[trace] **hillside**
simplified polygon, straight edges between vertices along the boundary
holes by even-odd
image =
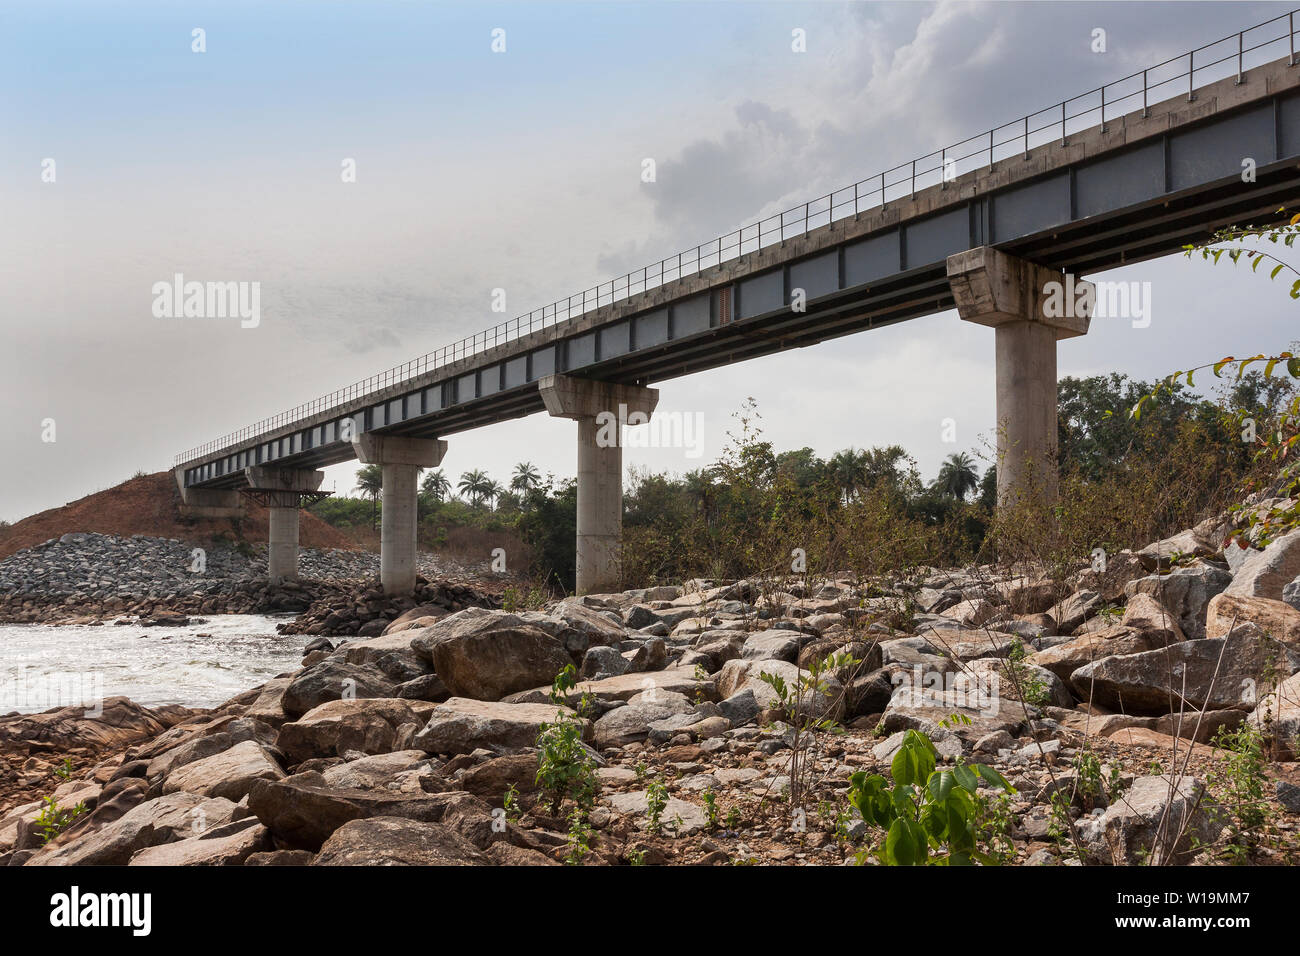
[[[208,541],[217,536],[256,543],[267,541],[269,515],[263,506],[246,500],[247,517],[237,523],[229,519],[183,519],[179,514],[180,495],[171,472],[161,472],[130,479],[116,486],[28,517],[0,530],[0,561],[18,551],[71,532],[95,532],[126,537],[137,534],[199,542]],[[356,549],[356,542],[305,510],[300,521],[300,543],[302,547]]]

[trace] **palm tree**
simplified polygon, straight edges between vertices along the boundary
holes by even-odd
[[[457,488],[458,492],[470,498],[472,505],[479,506],[487,493],[489,486],[493,484],[490,478],[481,470],[475,469],[462,474]]]
[[[372,499],[372,531],[376,522],[377,502],[383,486],[382,475],[382,466],[374,464],[364,466],[357,471],[356,475],[357,485],[353,489]]]
[[[529,492],[541,485],[541,477],[536,467],[529,462],[522,462],[517,465],[510,483],[510,490],[516,493],[525,498]]]
[[[964,502],[967,495],[979,486],[978,474],[969,456],[965,453],[955,453],[948,456],[939,470],[938,476],[932,487],[942,495]]]
[[[870,474],[870,461],[866,452],[850,448],[836,453],[827,463],[829,472],[840,491],[846,504],[862,492],[868,486]]]
[[[505,489],[494,480],[488,479],[483,487],[483,496],[490,508],[494,507],[497,500],[501,495],[505,493]]]
[[[422,494],[429,496],[440,502],[444,500],[451,491],[451,484],[441,468],[427,474],[422,481],[420,490]]]

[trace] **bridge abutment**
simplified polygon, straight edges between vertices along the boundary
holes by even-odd
[[[181,502],[178,509],[181,516],[185,518],[215,519],[226,518],[240,519],[246,516],[239,491],[231,489],[211,489],[187,487],[184,480],[184,467],[174,469],[173,473],[181,496]]]
[[[1091,283],[1074,280],[1059,272],[985,246],[954,255],[947,259],[947,273],[961,319],[995,329],[997,442],[997,500],[1000,507],[1031,501],[1049,506],[1057,500],[1057,340],[1087,333],[1095,291]]]
[[[271,582],[296,581],[298,577],[299,533],[301,498],[318,490],[324,478],[324,471],[255,466],[244,469],[250,492],[265,501],[268,509],[268,577]]]
[[[420,469],[437,467],[445,456],[447,445],[446,441],[364,433],[352,443],[356,454],[361,463],[381,465],[382,471],[381,578],[385,594],[409,595],[414,592],[417,572],[418,486]]]
[[[606,592],[621,587],[622,469],[622,426],[648,423],[658,401],[658,390],[553,374],[539,380],[539,389],[549,415],[577,420],[578,424],[577,481],[576,588],[578,594]]]

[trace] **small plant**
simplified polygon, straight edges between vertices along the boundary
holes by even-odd
[[[878,861],[887,865],[942,865],[999,864],[999,853],[980,848],[989,838],[982,830],[977,792],[980,780],[1012,794],[1014,788],[995,770],[982,764],[960,764],[952,769],[937,769],[937,753],[928,736],[916,730],[907,730],[891,765],[892,788],[885,776],[858,772],[849,777],[849,800],[867,824],[886,830],[884,839],[874,852]]]
[[[630,865],[635,866],[644,866],[646,854],[645,850],[637,849],[627,850],[625,855]]]
[[[734,806],[728,810],[724,820],[726,830],[734,832],[739,830],[742,822],[742,816],[738,807]]]
[[[75,769],[70,758],[65,757],[62,764],[55,771],[56,776],[64,780],[70,780]]]
[[[862,662],[846,653],[840,653],[812,661],[806,673],[801,673],[791,686],[780,674],[760,672],[758,677],[775,691],[777,709],[791,729],[788,796],[792,806],[801,807],[806,795],[812,788],[812,752],[818,732],[838,730],[840,725],[827,714],[832,712],[832,690],[825,676],[854,668]]]
[[[516,785],[512,783],[509,786],[503,797],[503,806],[507,820],[513,822],[518,820],[520,815],[520,809],[518,799],[518,791]]]
[[[666,787],[661,781],[656,780],[651,782],[647,790],[647,828],[650,833],[659,833],[662,827],[661,816],[668,803],[668,793]]]
[[[1252,849],[1258,845],[1260,832],[1267,822],[1266,799],[1268,781],[1264,753],[1264,738],[1260,731],[1243,722],[1235,731],[1222,726],[1212,739],[1212,745],[1224,751],[1224,759],[1215,763],[1216,769],[1209,774],[1207,782],[1220,796],[1219,802],[1211,807],[1209,812],[1228,830],[1224,851],[1233,862],[1246,863]]]
[[[585,813],[580,807],[575,807],[570,813],[568,818],[569,826],[567,844],[568,850],[565,860],[567,865],[580,865],[584,859],[590,852],[590,842],[592,830]]]
[[[55,838],[83,814],[88,810],[83,801],[70,808],[61,808],[55,797],[51,795],[43,798],[43,806],[33,822],[39,832],[42,843],[44,844]]]
[[[589,808],[594,801],[598,786],[595,774],[596,765],[582,743],[582,725],[579,719],[560,711],[555,722],[542,724],[537,740],[539,755],[536,783],[550,798],[551,813],[558,812],[564,799],[571,798],[581,808]]]
[[[1041,706],[1049,702],[1050,696],[1046,682],[1033,667],[1026,664],[1027,652],[1020,638],[1013,638],[1010,644],[1005,664],[1014,685],[1019,688],[1020,694],[1025,703]]]
[[[716,801],[716,795],[712,789],[708,788],[702,794],[707,825],[710,830],[716,829],[719,822],[719,811]]]
[[[576,686],[576,671],[573,664],[569,662],[553,679],[552,686],[549,696],[552,702],[558,705],[566,705],[568,692]]]

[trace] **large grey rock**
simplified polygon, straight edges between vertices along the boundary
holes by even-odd
[[[682,694],[652,689],[633,696],[624,706],[614,708],[599,718],[593,726],[594,741],[597,747],[606,748],[644,740],[649,736],[651,724],[674,715],[690,712],[694,705]]]
[[[1030,655],[1029,661],[1054,673],[1066,681],[1081,667],[1100,659],[1117,655],[1132,655],[1164,646],[1157,637],[1129,627],[1116,626],[1072,638],[1067,642]]]
[[[273,850],[269,831],[255,819],[249,818],[211,829],[203,835],[171,843],[148,847],[137,852],[130,859],[130,866],[242,866],[253,853]]]
[[[743,644],[741,656],[748,660],[780,660],[794,663],[802,642],[807,640],[806,636],[797,631],[777,629],[753,633]]]
[[[1097,863],[1119,865],[1147,864],[1165,865],[1187,861],[1194,845],[1213,842],[1221,829],[1207,809],[1205,783],[1194,776],[1142,776],[1098,817],[1084,817],[1076,828],[1088,858]]]
[[[1240,625],[1225,637],[1182,642],[1159,650],[1106,658],[1078,668],[1070,677],[1071,687],[1081,700],[1120,712],[1161,716],[1180,709],[1250,709],[1257,702],[1257,685],[1272,673],[1294,674],[1299,662],[1286,646],[1271,638],[1252,624]]]
[[[1230,594],[1249,597],[1259,597],[1281,600],[1284,587],[1300,575],[1300,529],[1277,538],[1261,551],[1247,556],[1233,576],[1232,582],[1225,591]]]
[[[630,670],[630,664],[616,648],[605,645],[588,647],[578,674],[585,680],[598,680],[623,674]]]
[[[748,660],[741,658],[726,662],[718,676],[719,692],[728,698],[747,689],[751,691],[759,705],[765,709],[779,706],[779,696],[775,688],[760,675],[777,676],[786,683],[788,701],[795,701],[799,679],[809,677],[808,672],[799,669],[795,664],[778,660]],[[799,710],[804,716],[837,720],[843,718],[846,702],[845,688],[836,678],[824,675],[821,679],[821,692],[807,692],[799,704]]]
[[[494,701],[515,692],[550,683],[557,674],[572,662],[562,643],[541,629],[526,623],[516,615],[477,608],[470,608],[443,619],[433,626],[414,633],[411,646],[429,662],[454,696]]]
[[[281,705],[290,716],[300,716],[324,703],[345,698],[385,698],[394,696],[395,683],[376,667],[364,664],[353,664],[328,658],[308,668],[293,678],[283,694]]]
[[[304,714],[299,720],[281,726],[276,747],[284,754],[290,765],[312,758],[341,755],[352,749],[367,754],[385,753],[400,748],[398,730],[408,724],[415,726],[420,723],[411,701],[393,698],[372,698],[329,701]]]
[[[534,746],[543,724],[555,723],[558,714],[573,715],[571,710],[551,704],[523,704],[485,701],[453,697],[433,709],[426,725],[414,738],[413,746],[429,753],[451,755],[471,752],[478,749],[516,749]],[[589,737],[591,732],[590,721],[582,720],[584,737]]]
[[[257,781],[249,795],[248,807],[279,842],[295,848],[315,850],[343,825],[353,820],[384,816],[459,826],[465,821],[467,803],[478,810],[478,830],[484,823],[490,836],[490,808],[469,794],[455,791],[432,792],[330,787],[320,773],[307,772],[278,781]]]
[[[209,798],[178,791],[138,805],[117,820],[89,833],[80,833],[66,843],[60,842],[47,846],[32,857],[25,865],[34,866],[59,865],[126,865],[138,850],[197,835],[209,828],[222,826],[242,814],[241,808],[225,798]]]
[[[331,835],[312,862],[312,866],[436,866],[491,865],[492,859],[451,828],[432,822],[386,817],[349,821]]]
[[[183,791],[210,797],[223,797],[236,803],[247,794],[255,779],[280,779],[286,775],[275,760],[259,743],[250,740],[235,745],[219,753],[184,765],[168,773],[163,783],[163,794]]]
[[[1190,566],[1177,568],[1167,575],[1152,575],[1131,581],[1125,586],[1125,594],[1130,599],[1139,592],[1149,594],[1177,618],[1180,627],[1188,639],[1199,639],[1205,636],[1206,609],[1211,598],[1225,590],[1233,581],[1232,575],[1221,568],[1205,562],[1199,562]]]
[[[1282,681],[1273,689],[1263,696],[1247,719],[1248,724],[1271,737],[1279,759],[1289,757],[1293,759],[1300,755],[1300,674],[1295,674]]]

